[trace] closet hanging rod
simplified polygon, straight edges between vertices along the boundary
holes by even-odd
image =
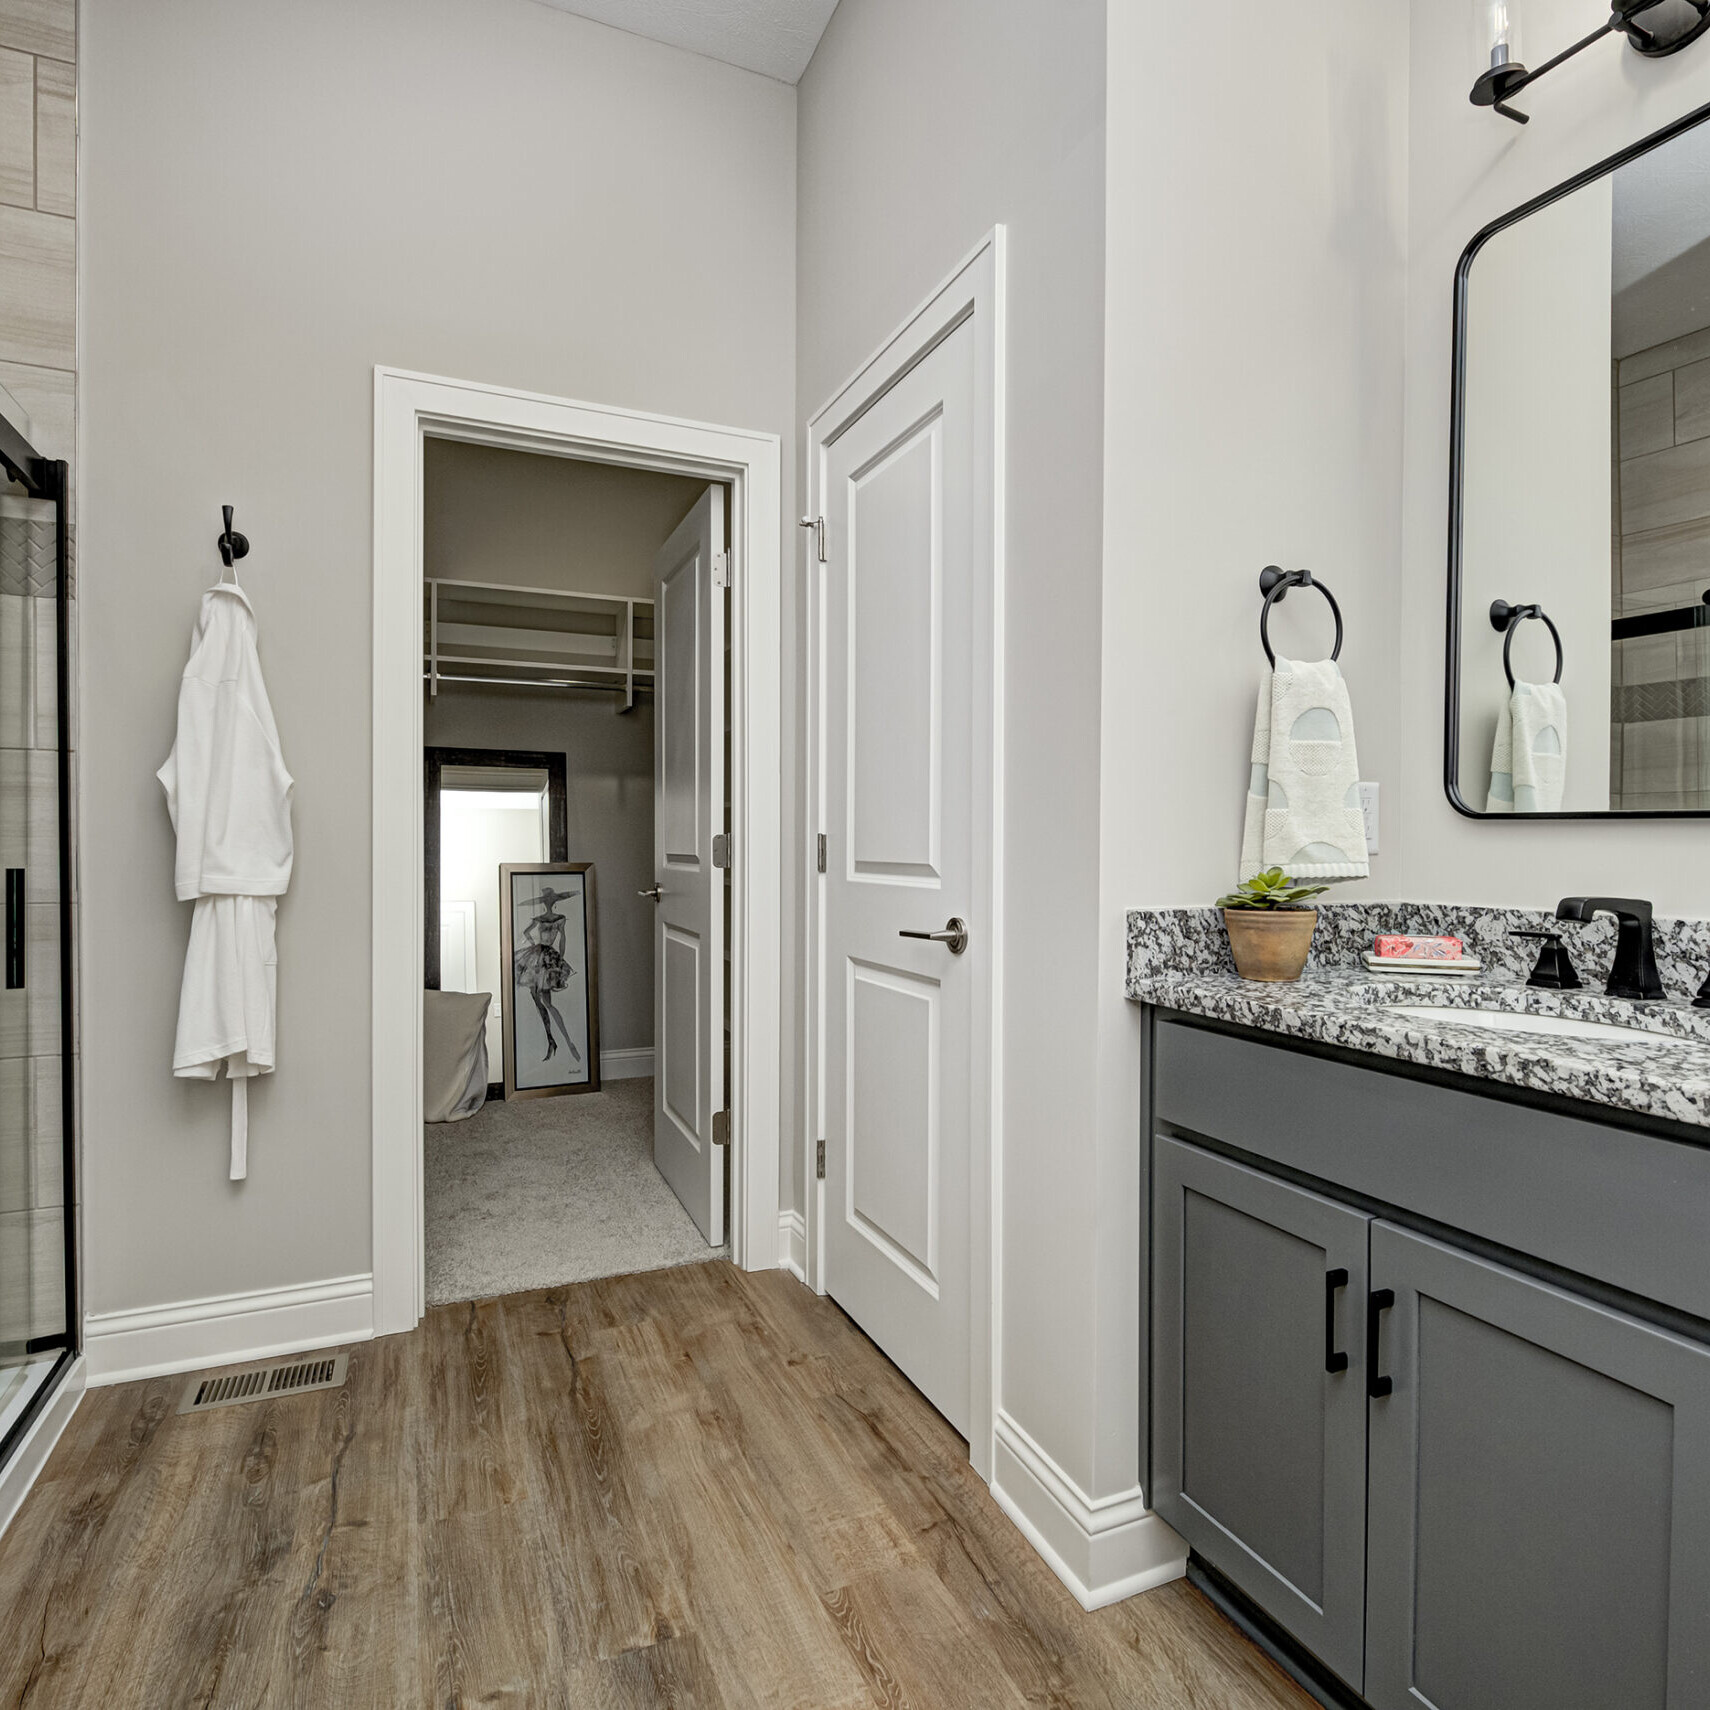
[[[1276,658],[1268,637],[1268,620],[1272,606],[1281,602],[1291,587],[1312,588],[1323,594],[1329,605],[1335,621],[1335,637],[1330,659],[1338,661],[1344,637],[1343,620],[1339,605],[1330,590],[1307,569],[1285,572],[1279,566],[1271,565],[1260,571],[1259,584],[1264,600],[1260,623],[1261,643],[1268,661],[1274,670]]]
[[[584,590],[549,588],[532,585],[511,584],[459,578],[424,577],[424,586],[474,590],[478,596],[503,593],[534,595],[560,600],[584,601],[600,609],[626,605],[653,607],[656,603],[651,597],[615,594],[602,594]]]
[[[629,688],[624,681],[599,682],[565,679],[491,677],[459,675],[438,672],[436,680],[434,674],[424,671],[422,677],[423,682],[457,683],[479,685],[514,686],[530,688],[560,688],[629,693]],[[633,685],[633,693],[653,693],[652,681],[642,681],[639,675]]]

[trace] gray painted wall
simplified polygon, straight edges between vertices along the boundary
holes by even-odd
[[[571,589],[593,593],[653,598],[653,556],[707,486],[697,479],[446,440],[428,440],[425,451],[423,549],[427,576]]]
[[[598,899],[600,1044],[604,1051],[653,1045],[653,905],[637,893],[653,883],[654,768],[652,703],[642,700],[631,713],[618,714],[611,694],[470,687],[446,688],[425,707],[424,740],[428,745],[565,752],[567,759],[568,860],[595,863]]]
[[[1258,572],[1266,563],[1313,567],[1335,591],[1347,623],[1342,663],[1353,705],[1361,776],[1382,783],[1382,846],[1369,879],[1337,895],[1396,895],[1407,834],[1403,790],[1437,787],[1438,758],[1415,779],[1396,768],[1397,665],[1442,625],[1397,629],[1406,220],[1407,0],[1338,0],[1308,29],[1291,9],[1243,0],[1205,15],[1198,33],[1161,32],[1133,5],[1110,8],[1105,510],[1099,816],[1099,970],[1086,978],[1098,1015],[1096,1110],[1088,1140],[1097,1158],[1078,1209],[1092,1269],[1094,1494],[1129,1490],[1139,1478],[1139,1010],[1123,998],[1124,917],[1138,895],[1162,904],[1207,904],[1235,881],[1257,693],[1267,670],[1258,635]],[[1333,633],[1322,600],[1292,596],[1270,627],[1279,653],[1322,658]],[[1419,728],[1440,729],[1440,689],[1406,714]],[[1207,102],[1198,67],[1218,65],[1218,98]],[[1481,895],[1473,872],[1461,895]]]
[[[87,602],[81,711],[91,737],[81,774],[87,1305],[96,1312],[363,1273],[370,1265],[369,903],[373,366],[378,363],[780,433],[793,498],[794,91],[780,84],[521,0],[300,0],[285,9],[199,0],[87,0],[82,9],[85,394],[79,560]],[[249,1181],[225,1180],[225,1091],[173,1080],[169,1064],[188,910],[172,899],[170,832],[155,771],[171,744],[174,700],[199,593],[216,575],[219,502],[234,502],[254,549],[242,572],[260,613],[261,651],[296,792],[297,873],[280,910],[279,1072],[253,1094]]]

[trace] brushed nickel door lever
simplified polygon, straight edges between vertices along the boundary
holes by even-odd
[[[965,922],[958,917],[951,917],[942,931],[931,931],[900,930],[898,936],[945,944],[954,955],[960,955],[965,951],[968,941],[968,934]]]

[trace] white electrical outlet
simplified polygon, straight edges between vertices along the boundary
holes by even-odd
[[[1362,781],[1358,787],[1365,832],[1367,855],[1375,855],[1379,850],[1379,783]]]

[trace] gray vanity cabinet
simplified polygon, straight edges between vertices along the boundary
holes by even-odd
[[[1710,1697],[1710,1350],[1562,1290],[1380,1220],[1371,1224],[1371,1287],[1394,1292],[1394,1305],[1378,1315],[1375,1372],[1394,1388],[1371,1402],[1365,1698],[1382,1710],[1703,1710]]]
[[[1361,1680],[1365,1588],[1366,1410],[1364,1340],[1369,1217],[1339,1203],[1194,1147],[1160,1136],[1154,1152],[1153,1505],[1200,1554],[1355,1687]]]

